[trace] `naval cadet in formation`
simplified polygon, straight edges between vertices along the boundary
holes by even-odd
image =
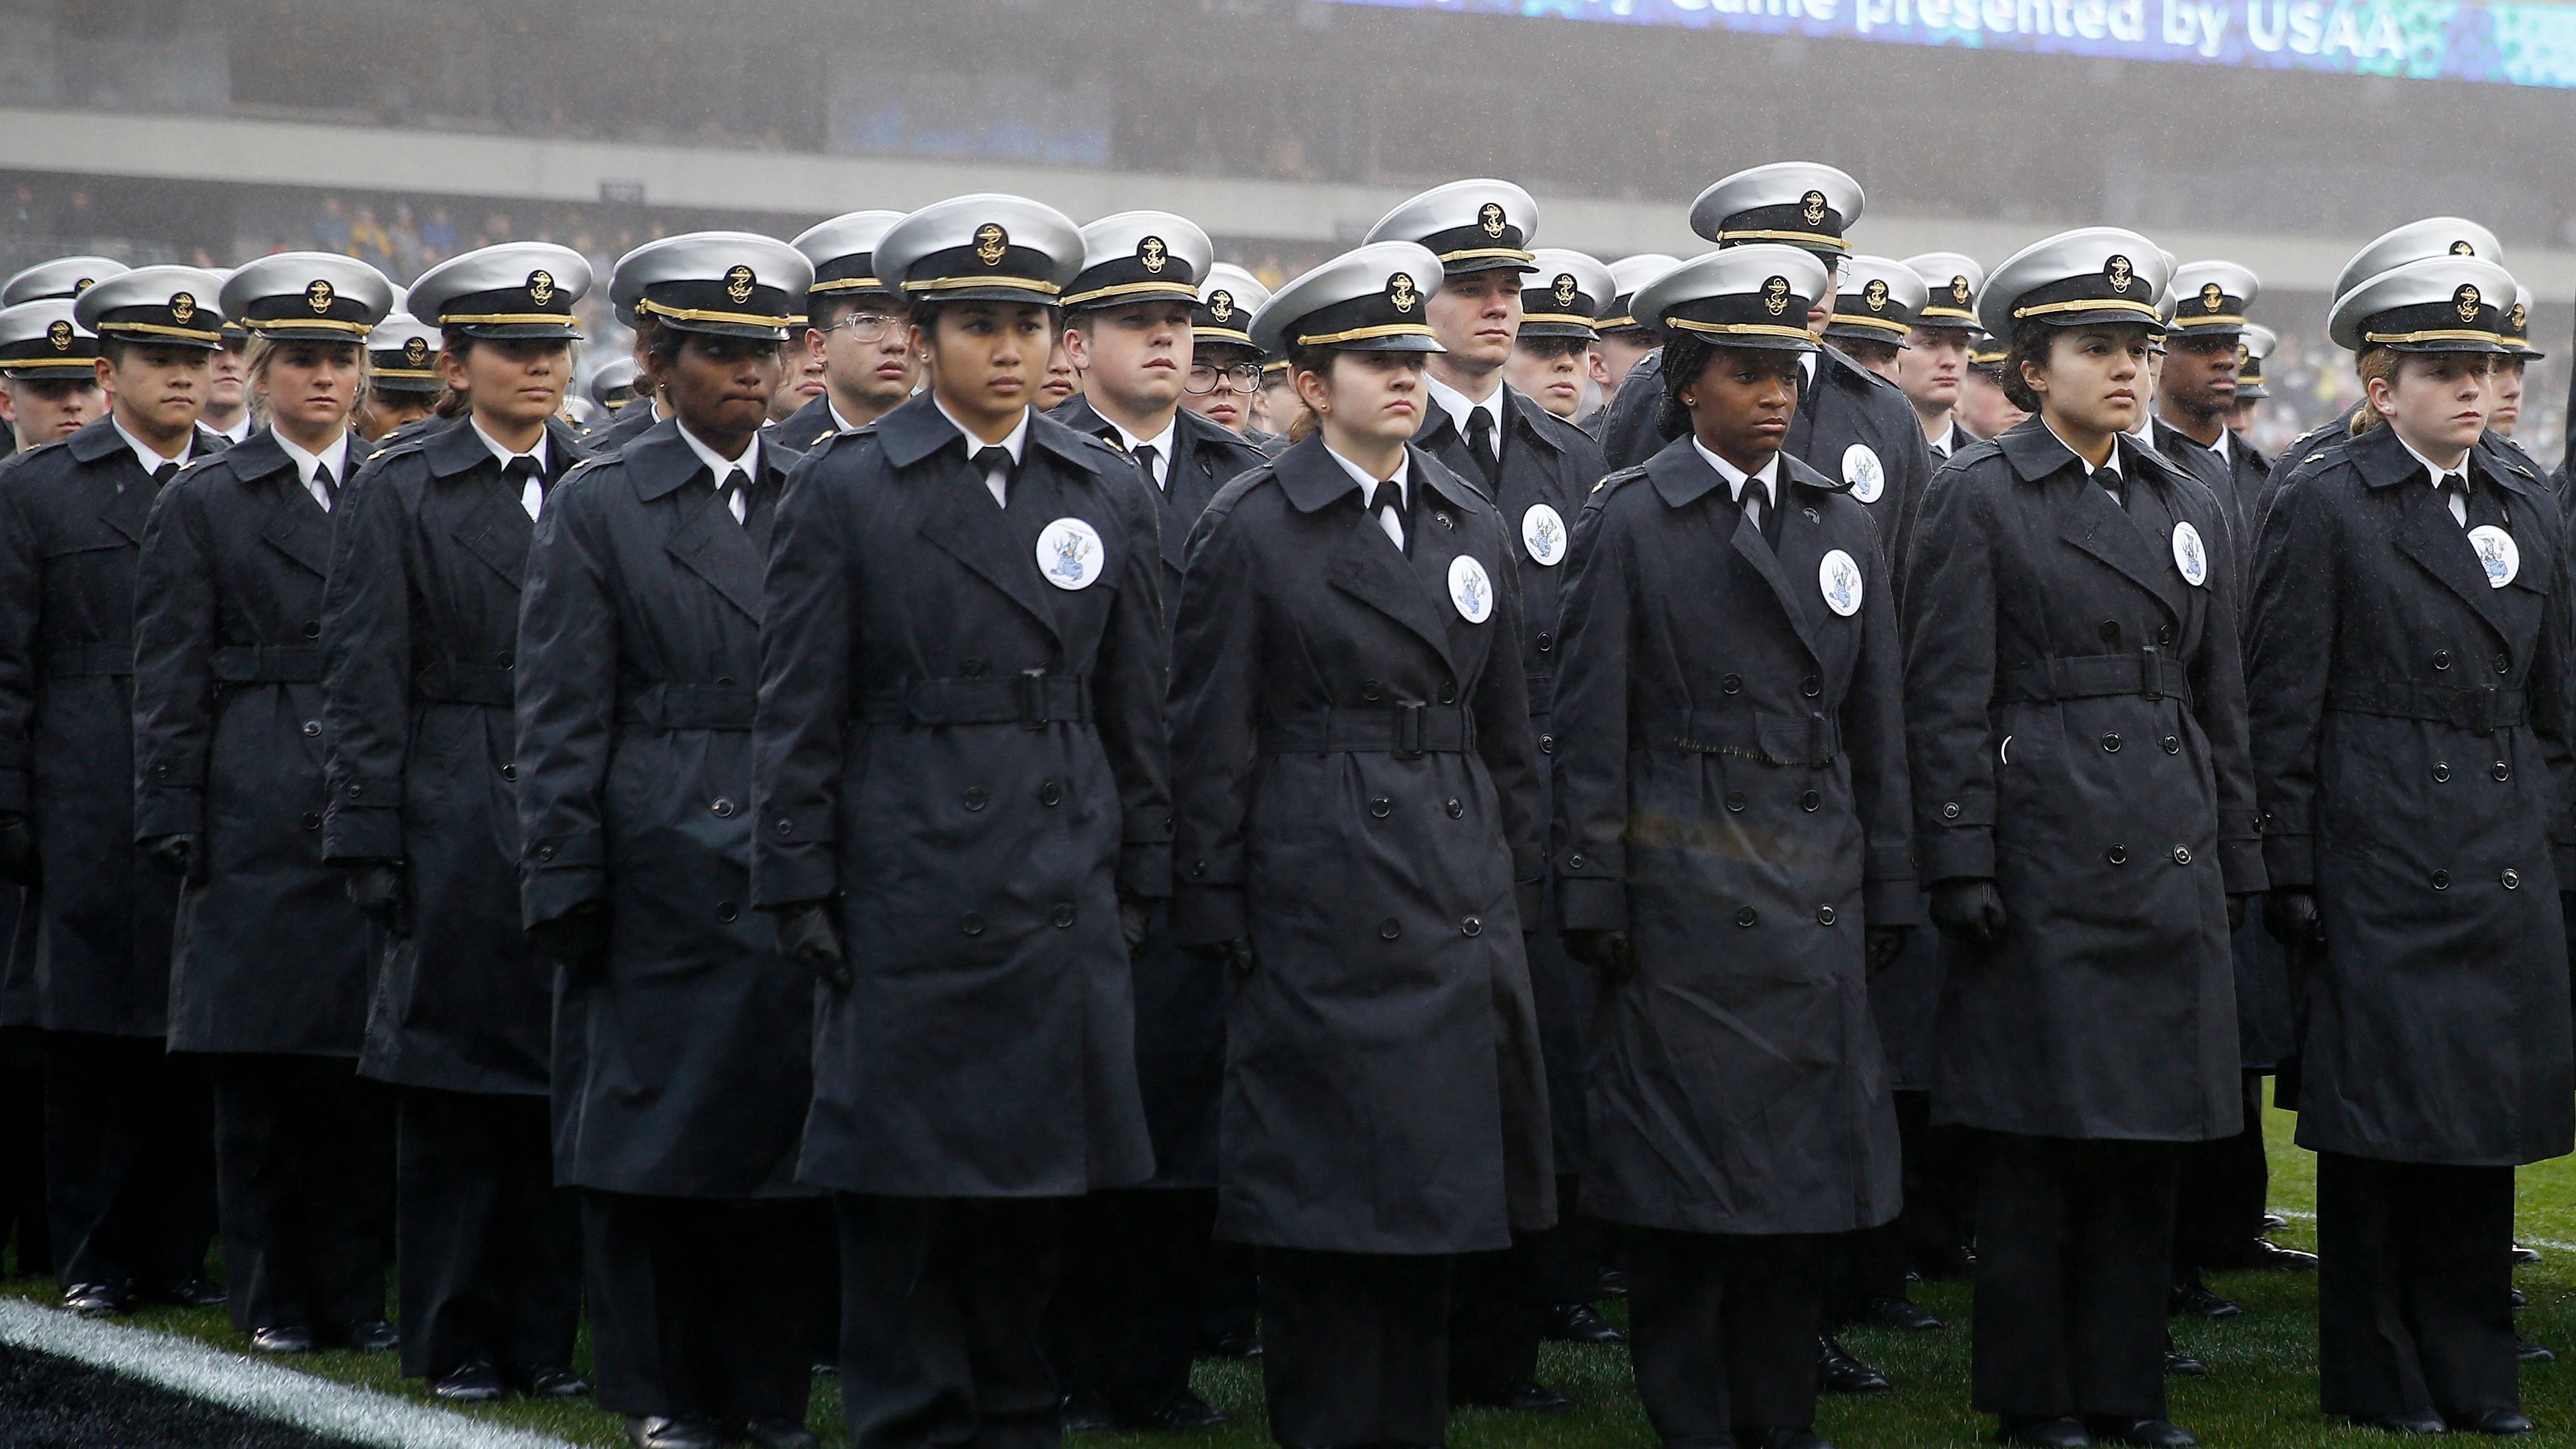
[[[260,423],[243,442],[185,470],[162,491],[149,516],[138,566],[134,702],[136,843],[180,889],[170,980],[169,1051],[204,1064],[212,1079],[218,1195],[232,1321],[261,1352],[392,1348],[383,1272],[393,1166],[392,1109],[385,1087],[357,1073],[380,935],[345,892],[340,868],[324,859],[321,617],[336,509],[361,448],[350,428],[364,390],[366,339],[393,303],[392,285],[369,264],[338,254],[292,252],[264,257],[231,273],[221,294],[225,313],[249,333],[243,368]]]
[[[98,338],[75,322],[73,298],[56,297],[31,300],[0,310],[0,420],[9,427],[12,455],[66,438],[97,419],[108,405],[97,376]]]
[[[1564,248],[1539,248],[1532,251],[1532,270],[1522,277],[1522,319],[1505,372],[1506,385],[1553,415],[1572,423],[1587,411],[1599,339],[1596,322],[1617,286],[1604,265],[1588,254]]]
[[[580,1225],[573,1194],[555,1183],[550,1110],[553,971],[521,932],[515,692],[520,613],[531,531],[548,489],[582,454],[573,430],[558,418],[572,376],[573,306],[591,283],[581,255],[550,243],[507,243],[464,253],[422,274],[408,294],[416,315],[441,329],[440,371],[464,410],[378,453],[362,469],[335,524],[320,623],[327,781],[323,855],[347,871],[349,896],[391,939],[375,981],[359,1068],[396,1095],[397,1272],[403,1369],[448,1401],[485,1402],[513,1389],[545,1398],[586,1395],[590,1383],[571,1369],[581,1285]]]
[[[617,262],[611,295],[643,323],[636,350],[673,413],[612,456],[578,466],[551,490],[534,528],[517,649],[519,882],[528,937],[560,967],[551,1068],[558,1114],[554,1180],[579,1192],[597,1396],[644,1449],[704,1449],[733,1438],[782,1449],[816,1443],[804,1426],[820,1300],[813,1277],[829,1260],[829,1209],[795,1174],[809,1091],[814,980],[778,948],[774,918],[750,908],[752,755],[765,561],[790,453],[761,430],[794,317],[806,304],[813,266],[787,243],[733,233],[691,233],[646,243]]]
[[[444,385],[438,358],[441,342],[439,331],[402,310],[408,296],[398,295],[395,308],[366,333],[366,383],[352,426],[360,439],[382,448],[396,431],[431,419]]]
[[[913,346],[904,295],[877,274],[874,248],[903,212],[865,210],[837,216],[804,231],[790,243],[812,264],[816,280],[804,301],[801,356],[820,365],[825,391],[772,430],[781,444],[800,451],[812,448],[826,436],[852,432],[880,418],[910,398],[919,380],[920,360]]]
[[[1270,295],[1270,289],[1248,271],[1229,263],[1212,263],[1201,283],[1198,302],[1192,311],[1193,356],[1181,406],[1231,430],[1268,455],[1285,441],[1255,426],[1254,407],[1261,390],[1263,356],[1251,343],[1248,328],[1252,317]]]
[[[1128,456],[1035,410],[1064,291],[1084,264],[1080,232],[1054,209],[1016,197],[974,194],[914,211],[876,243],[876,274],[906,295],[929,388],[863,430],[823,441],[790,476],[773,531],[762,606],[762,664],[754,743],[752,904],[775,915],[781,947],[821,978],[799,1180],[833,1192],[840,1246],[842,1387],[852,1442],[860,1447],[946,1441],[1053,1443],[1060,1395],[1042,1331],[1074,1200],[1096,1190],[1142,1186],[1155,1170],[1137,1079],[1129,959],[1168,883],[1172,823],[1164,738],[1165,643],[1155,509]]]

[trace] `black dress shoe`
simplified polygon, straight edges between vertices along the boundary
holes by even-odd
[[[2260,1218],[2259,1231],[2263,1235],[2286,1230],[2290,1224],[2287,1219],[2277,1214],[2266,1213]]]
[[[222,1306],[228,1301],[228,1293],[224,1287],[200,1275],[192,1275],[153,1291],[148,1296],[155,1301],[188,1308],[204,1308]]]
[[[1543,1337],[1551,1341],[1568,1343],[1614,1345],[1626,1342],[1626,1334],[1603,1318],[1590,1303],[1557,1304],[1551,1308]]]
[[[2470,1414],[2448,1416],[2453,1432],[2470,1432],[2499,1437],[2512,1437],[2534,1432],[2537,1426],[2531,1418],[2515,1409],[2485,1409]]]
[[[1610,1269],[1602,1273],[1600,1281],[1600,1290],[1604,1296],[1625,1298],[1629,1293],[1628,1281],[1624,1270]]]
[[[2423,1435],[2439,1435],[2448,1431],[2448,1425],[2441,1415],[2429,1409],[2424,1409],[2383,1416],[2351,1416],[2351,1421],[2358,1426],[2396,1434]]]
[[[369,1319],[343,1325],[335,1335],[340,1345],[348,1350],[360,1352],[375,1352],[396,1349],[400,1344],[400,1335],[393,1325],[383,1319]]]
[[[2200,1358],[2168,1348],[2164,1355],[2164,1372],[2168,1377],[2205,1378],[2211,1374],[2206,1362]]]
[[[762,1449],[818,1449],[821,1440],[801,1422],[783,1417],[750,1420],[744,1427],[741,1437],[743,1441]]]
[[[1224,1358],[1243,1359],[1262,1357],[1262,1345],[1256,1333],[1246,1332],[1228,1332],[1217,1337],[1207,1346],[1207,1353],[1211,1356]]]
[[[2555,1361],[2556,1356],[2552,1350],[2542,1344],[2517,1338],[2517,1358],[2520,1363],[2546,1363]]]
[[[1077,1390],[1064,1395],[1060,1410],[1061,1431],[1066,1434],[1110,1432],[1117,1426],[1106,1397],[1096,1390]]]
[[[2192,1449],[2201,1442],[2188,1431],[2162,1418],[2135,1418],[2111,1416],[2087,1416],[2086,1427],[2095,1443],[2122,1443],[2146,1449]]]
[[[1968,1245],[1960,1244],[1917,1260],[1917,1269],[1924,1278],[1935,1280],[1963,1280],[1973,1277],[1977,1263],[1976,1253]]]
[[[1732,1431],[1736,1449],[1835,1449],[1834,1445],[1809,1428],[1795,1427],[1754,1427],[1738,1426]]]
[[[1831,1334],[1819,1337],[1818,1385],[1821,1392],[1851,1395],[1866,1395],[1892,1392],[1893,1384],[1884,1374],[1850,1354]]]
[[[1231,1416],[1208,1404],[1194,1393],[1186,1391],[1120,1421],[1118,1428],[1158,1432],[1190,1433],[1209,1432],[1231,1426]]]
[[[481,1403],[497,1401],[505,1392],[503,1381],[496,1367],[487,1361],[476,1359],[460,1365],[435,1381],[431,1390],[433,1397],[443,1402],[458,1403]]]
[[[568,1367],[551,1366],[526,1370],[519,1376],[521,1391],[530,1398],[569,1399],[589,1397],[594,1390],[591,1381]]]
[[[315,1351],[316,1345],[314,1335],[308,1328],[298,1325],[275,1325],[255,1329],[249,1337],[253,1351],[270,1354],[307,1354]]]
[[[2517,1265],[2535,1264],[2540,1261],[2541,1255],[2537,1250],[2515,1242],[2511,1248],[2511,1261]]]
[[[2509,1290],[2509,1302],[2511,1307],[2517,1311],[2528,1307],[2528,1301],[2525,1295],[2518,1289]]]
[[[1516,1381],[1507,1387],[1499,1407],[1522,1412],[1553,1413],[1572,1412],[1576,1406],[1572,1399],[1556,1389],[1530,1381]]]
[[[811,1365],[811,1374],[817,1376],[836,1376],[841,1372],[838,1363],[818,1360]]]
[[[1923,1307],[1907,1298],[1872,1298],[1867,1305],[1867,1319],[1880,1325],[1901,1330],[1919,1332],[1941,1331],[1946,1327],[1944,1321]]]
[[[2316,1270],[2318,1259],[2313,1252],[2285,1247],[2264,1238],[2257,1238],[2252,1240],[2241,1256],[2228,1263],[2228,1267],[2241,1270],[2310,1272]]]
[[[136,1307],[134,1294],[121,1285],[101,1283],[75,1283],[65,1289],[63,1306],[69,1311],[86,1318],[104,1318],[130,1315]]]
[[[2243,1315],[2242,1306],[2201,1286],[2175,1286],[2169,1293],[2169,1313],[2190,1315],[2215,1320],[2231,1319]]]
[[[2083,1423],[2072,1415],[2041,1418],[2007,1416],[2002,1420],[1997,1437],[2000,1443],[2027,1446],[2037,1449],[2084,1449],[2093,1442]]]
[[[703,1419],[691,1417],[628,1415],[625,1419],[628,1442],[636,1449],[720,1449],[723,1440],[714,1427]]]

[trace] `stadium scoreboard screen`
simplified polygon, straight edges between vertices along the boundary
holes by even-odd
[[[2410,78],[2435,78],[2547,87],[2576,87],[2576,4],[2547,0],[1331,0],[1412,10],[1567,19],[1882,41],[1894,43]]]

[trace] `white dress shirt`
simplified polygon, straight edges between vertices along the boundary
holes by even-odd
[[[218,428],[209,426],[209,431],[233,444],[237,444],[246,441],[253,429],[253,419],[247,408],[241,417],[233,426]]]
[[[2117,434],[2113,437],[2111,450],[2104,464],[2098,469],[2043,420],[2043,425],[2059,441],[2084,469],[2086,478],[2102,485],[2115,501],[2124,505],[2123,481],[2125,476],[2120,465],[2120,455],[2117,446]],[[2106,481],[2099,477],[2099,473],[2108,473],[2111,477]]]
[[[1937,459],[1945,461],[1955,454],[1959,446],[1959,431],[1954,421],[1947,424],[1939,437],[1931,440],[1928,446]]]
[[[165,464],[175,463],[184,468],[191,460],[195,435],[192,428],[180,452],[174,457],[165,457],[122,426],[111,411],[109,415],[114,429],[135,455],[147,475],[154,474]]]
[[[1398,465],[1392,476],[1382,482],[1371,477],[1365,469],[1327,447],[1326,451],[1360,487],[1364,506],[1374,511],[1383,530],[1400,550],[1404,545],[1403,509],[1409,497],[1409,452],[1400,454]],[[1391,498],[1384,490],[1393,489]]]
[[[710,471],[712,484],[725,498],[731,514],[738,524],[747,519],[747,500],[742,490],[726,490],[723,485],[728,476],[738,470],[743,476],[746,486],[757,473],[761,443],[758,434],[754,433],[741,455],[735,459],[727,459],[707,445],[683,423],[677,428],[684,441]]]
[[[1011,433],[997,445],[984,443],[934,395],[934,406],[964,436],[969,460],[988,446],[999,446],[1008,452],[1011,469],[1022,464],[1031,425],[1032,410],[1024,405],[1018,422]],[[993,469],[984,474],[985,485],[999,506],[1007,507],[1006,495],[1009,473],[1007,469]]]
[[[2399,434],[2398,439],[2409,455],[2426,470],[2429,484],[2442,494],[2445,502],[2456,523],[2465,528],[2467,524],[2466,484],[2469,459],[2465,450],[2457,467],[2447,470],[2436,465]],[[2446,477],[2457,479],[2461,486],[2453,488],[2443,486]]]
[[[344,431],[320,454],[309,452],[273,428],[272,435],[295,467],[302,486],[326,513],[334,508],[333,495],[316,481],[319,470],[328,466],[335,487],[347,481],[347,459],[351,436]]]
[[[1149,478],[1159,489],[1168,491],[1169,472],[1177,435],[1177,412],[1158,437],[1142,438],[1113,421],[1112,426],[1125,450],[1132,455],[1144,448],[1153,448],[1154,456]]]
[[[1777,507],[1779,455],[1776,451],[1762,469],[1755,473],[1748,474],[1705,446],[1693,435],[1692,442],[1694,448],[1728,485],[1731,495],[1740,508],[1746,508],[1747,520],[1759,528],[1764,512]],[[1751,507],[1746,506],[1745,495],[1749,481],[1761,484],[1761,495]]]
[[[1494,386],[1482,401],[1472,399],[1425,372],[1425,378],[1431,398],[1450,418],[1462,443],[1471,436],[1469,424],[1471,414],[1479,410],[1487,413],[1493,439],[1497,448],[1502,435],[1502,408],[1503,386],[1498,372],[1495,376]]]
[[[542,473],[548,461],[548,438],[541,428],[535,446],[524,454],[514,453],[481,428],[480,423],[469,415],[469,425],[488,450],[506,467],[520,457],[532,458]],[[544,490],[538,479],[526,479],[522,486],[521,505],[531,519],[537,518],[541,510]]]

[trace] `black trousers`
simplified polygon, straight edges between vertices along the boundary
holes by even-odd
[[[1242,1244],[1218,1242],[1211,1244],[1202,1288],[1199,1336],[1201,1352],[1212,1351],[1217,1345],[1230,1339],[1239,1342],[1256,1339],[1258,1330],[1257,1250]]]
[[[1972,1405],[1979,1410],[2009,1417],[2051,1417],[2080,1414],[2162,1418],[2165,1408],[2163,1360],[2178,1146],[2172,1143],[2044,1138],[1991,1132],[1983,1140],[1973,1316]]]
[[[813,1283],[814,1265],[831,1236],[829,1204],[821,1199],[709,1200],[633,1195],[584,1188],[579,1194],[598,1404],[622,1414],[804,1422],[811,1383],[813,1320],[823,1305]]]
[[[575,1195],[553,1185],[548,1101],[545,1097],[451,1092],[419,1087],[397,1088],[397,1255],[404,1373],[436,1380],[471,1360],[487,1360],[511,1376],[571,1364],[579,1314],[582,1277],[580,1221]]]
[[[2175,1284],[2198,1284],[2201,1271],[2242,1267],[2249,1261],[2252,1242],[2261,1236],[2268,1195],[2268,1165],[2262,1127],[2262,1072],[2246,1072],[2243,1078],[2244,1129],[2231,1137],[2181,1145],[2175,1233]]]
[[[2319,1361],[2322,1405],[2328,1413],[2376,1417],[2430,1408],[2448,1417],[2518,1406],[2518,1360],[2510,1300],[2514,1170],[2509,1167],[2464,1167],[2376,1161],[2328,1152],[2317,1155]]]
[[[58,1279],[63,1284],[131,1284],[147,1295],[203,1272],[216,1221],[212,1101],[202,1060],[168,1055],[161,1040],[51,1031],[45,1034],[45,1147],[49,1217]]]
[[[1812,1427],[1817,1389],[1817,1336],[1823,1321],[1820,1267],[1830,1239],[1817,1235],[1742,1236],[1633,1228],[1625,1232],[1632,1358],[1639,1395],[1665,1449],[1724,1449],[1737,1429]]]
[[[924,1449],[932,1444],[983,1449],[1054,1449],[1061,1439],[1060,1392],[1044,1339],[1047,1307],[1061,1273],[1073,1199],[954,1199],[877,1197],[843,1194],[834,1198],[840,1248],[843,1394],[850,1449]]]
[[[1259,1271],[1265,1395],[1273,1441],[1292,1449],[1371,1445],[1429,1446],[1443,1443],[1448,1406],[1451,1257],[1362,1254],[1262,1248]]]
[[[1064,1390],[1100,1392],[1120,1415],[1135,1414],[1186,1394],[1204,1312],[1202,1301],[1212,1258],[1217,1196],[1213,1189],[1122,1189],[1091,1194],[1072,1205],[1066,1271],[1049,1311],[1049,1342]]]
[[[219,1203],[232,1324],[243,1331],[276,1326],[305,1327],[326,1337],[341,1327],[385,1317],[385,1277],[380,1229],[392,1185],[393,1129],[390,1091],[358,1076],[353,1059],[269,1054],[216,1054],[204,1058],[213,1081]]]
[[[44,1051],[41,1033],[30,1027],[0,1029],[0,1251],[15,1243],[16,1259],[11,1271],[17,1276],[43,1276],[55,1271],[46,1204],[44,1104]],[[7,950],[6,939],[0,939],[0,954]],[[14,898],[17,887],[4,888]]]
[[[1511,1248],[1497,1252],[1458,1255],[1453,1259],[1448,1294],[1449,1397],[1457,1403],[1501,1403],[1515,1384],[1534,1382],[1547,1305],[1540,1286],[1535,1235],[1517,1235]]]

